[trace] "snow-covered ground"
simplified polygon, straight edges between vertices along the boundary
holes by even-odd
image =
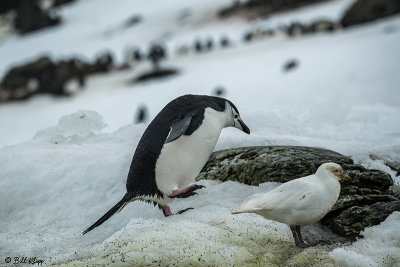
[[[141,104],[147,105],[151,119],[170,100],[185,93],[210,94],[215,87],[222,86],[228,91],[226,97],[235,103],[252,132],[250,137],[234,129],[224,129],[216,149],[253,145],[301,145],[325,147],[350,156],[363,165],[387,171],[399,185],[399,177],[380,161],[372,161],[368,155],[375,154],[400,162],[400,48],[400,17],[396,16],[373,23],[330,34],[320,34],[288,39],[282,35],[245,45],[239,41],[244,31],[260,26],[272,26],[291,21],[310,21],[315,18],[337,18],[352,1],[336,1],[277,15],[263,21],[246,22],[236,19],[220,21],[213,17],[217,9],[232,1],[172,1],[118,1],[119,5],[105,0],[82,0],[60,11],[66,24],[25,37],[11,36],[0,44],[0,77],[11,64],[25,61],[47,50],[57,59],[73,54],[82,54],[89,58],[102,49],[111,49],[119,59],[126,45],[146,46],[156,40],[165,40],[171,52],[181,44],[192,44],[195,38],[226,35],[234,41],[233,48],[183,56],[174,54],[162,65],[180,68],[181,74],[167,79],[141,84],[129,84],[130,80],[151,67],[145,63],[133,69],[90,78],[85,89],[71,98],[57,99],[47,96],[37,96],[25,102],[0,104],[0,218],[0,256],[35,256],[44,259],[46,264],[73,259],[99,255],[116,257],[116,251],[122,249],[125,256],[143,258],[143,265],[155,258],[167,259],[165,247],[182,244],[189,250],[176,252],[189,262],[203,253],[207,265],[226,261],[234,263],[237,256],[251,264],[256,257],[277,254],[278,248],[264,251],[249,249],[248,237],[257,238],[258,245],[269,237],[280,250],[288,250],[287,258],[276,260],[289,264],[304,255],[315,255],[313,248],[300,252],[294,248],[287,226],[249,215],[231,217],[230,210],[254,193],[269,191],[276,184],[264,184],[258,188],[232,183],[201,182],[208,187],[191,199],[175,201],[173,210],[191,206],[196,209],[179,216],[165,219],[158,209],[144,203],[133,203],[90,234],[82,236],[81,232],[123,196],[126,176],[135,147],[146,125],[131,125],[136,111]],[[399,232],[400,213],[394,213],[382,225],[366,230],[366,237],[345,248],[322,248],[323,262],[359,266],[389,266],[400,263]],[[141,14],[144,22],[123,31],[119,26],[133,14]],[[289,59],[296,59],[300,65],[291,72],[284,73],[281,68]],[[182,26],[178,17],[185,10],[193,11]],[[374,250],[378,240],[384,249]],[[239,241],[231,238],[238,234],[242,235]]]

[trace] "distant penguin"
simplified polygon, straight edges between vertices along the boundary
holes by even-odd
[[[138,108],[138,110],[135,118],[135,122],[136,124],[145,122],[146,121],[148,116],[147,117],[148,112],[146,106],[142,105]]]
[[[213,41],[213,39],[212,38],[208,38],[206,42],[206,47],[208,51],[212,50],[213,48],[213,44],[214,46]]]
[[[203,51],[204,49],[203,45],[201,41],[197,39],[194,44],[194,48],[197,53],[199,53]]]
[[[226,91],[224,87],[220,86],[219,86],[215,88],[214,87],[213,94],[213,95],[217,96],[221,96],[220,97],[224,95],[225,95]]]
[[[220,40],[220,45],[222,48],[226,48],[230,46],[231,45],[229,40],[228,37],[224,36],[222,36]]]
[[[184,95],[173,100],[165,106],[147,127],[138,144],[131,163],[126,185],[127,192],[121,200],[96,222],[82,233],[85,234],[103,223],[116,213],[120,211],[130,202],[138,200],[146,201],[158,206],[163,212],[165,216],[173,215],[169,206],[175,198],[186,198],[197,194],[196,190],[205,187],[200,185],[192,184],[211,154],[217,142],[222,129],[226,127],[236,127],[249,135],[250,131],[241,118],[238,110],[233,103],[226,99],[218,97],[201,95]],[[176,212],[180,214],[192,208],[188,208]]]

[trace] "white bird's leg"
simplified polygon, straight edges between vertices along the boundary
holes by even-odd
[[[206,187],[202,185],[198,185],[194,184],[179,190],[175,190],[167,197],[172,198],[187,198],[191,196],[193,196],[197,194],[195,191],[198,189],[204,188]]]
[[[290,228],[292,232],[292,234],[294,238],[296,246],[303,248],[305,248],[309,246],[307,243],[305,243],[301,235],[301,226],[299,225],[290,225]]]
[[[169,206],[165,206],[159,205],[159,206],[162,210],[165,217],[171,216],[174,215],[181,214],[191,209],[194,209],[192,208],[188,208],[178,211],[176,214],[172,213],[172,212]]]

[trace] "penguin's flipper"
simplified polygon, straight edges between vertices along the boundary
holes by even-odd
[[[171,127],[171,129],[164,143],[169,143],[177,139],[185,133],[191,123],[192,117],[196,115],[196,112],[189,112],[184,118],[173,123],[173,124]]]
[[[84,235],[95,228],[99,226],[107,220],[113,215],[121,211],[129,201],[131,201],[133,197],[133,193],[131,192],[127,192],[123,198],[113,207],[105,214],[99,219],[91,226],[82,233]]]

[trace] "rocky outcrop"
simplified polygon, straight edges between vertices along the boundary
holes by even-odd
[[[395,211],[400,211],[400,200],[395,200],[390,202],[379,202],[371,205],[361,206],[353,206],[349,208],[336,217],[328,220],[326,222],[333,231],[343,236],[355,236],[359,235],[361,231],[368,227],[379,224],[381,222],[386,219],[389,215]]]
[[[237,15],[242,16],[246,18],[252,19],[260,17],[264,17],[276,12],[280,12],[302,7],[311,4],[319,2],[328,1],[326,0],[284,0],[286,1],[278,0],[272,0],[268,1],[260,0],[250,0],[248,1],[234,1],[232,5],[223,9],[219,11],[218,16],[222,18],[225,18]]]
[[[381,18],[400,13],[400,1],[396,0],[358,0],[346,11],[341,21],[342,26],[347,27],[355,25],[362,23],[373,21]]]
[[[335,162],[341,165],[352,179],[342,182],[341,194],[338,201],[332,210],[322,219],[322,223],[327,225],[336,233],[345,236],[356,236],[365,228],[338,223],[338,218],[351,220],[352,210],[357,207],[367,208],[376,203],[390,203],[398,200],[389,189],[394,184],[390,175],[380,170],[369,170],[360,165],[356,164],[349,158],[333,151],[321,148],[286,146],[269,146],[267,147],[247,147],[218,151],[213,153],[197,179],[205,179],[225,181],[229,180],[236,181],[250,185],[258,185],[265,182],[286,182],[296,178],[313,174],[322,163],[329,162]],[[382,221],[388,216],[382,216],[379,221],[375,215],[371,214],[371,218],[366,214],[362,225],[372,226]]]
[[[225,181],[230,180],[252,185],[258,185],[265,182],[286,182],[298,177],[302,177],[314,173],[321,164],[330,161],[340,164],[353,164],[351,159],[340,154],[326,149],[318,148],[287,146],[266,146],[264,147],[248,147],[225,150],[214,152],[199,175],[197,179],[205,179]]]
[[[81,89],[85,84],[85,79],[87,75],[109,71],[114,67],[112,55],[108,52],[98,56],[94,63],[88,63],[83,61],[78,58],[73,58],[56,62],[45,56],[39,58],[31,62],[26,63],[22,65],[11,68],[6,74],[0,83],[0,103],[6,101],[26,99],[35,94],[47,93],[60,96],[71,94],[71,82],[76,82]]]
[[[17,10],[17,15],[15,19],[14,24],[15,28],[17,29],[19,33],[23,34],[31,32],[47,27],[53,26],[58,24],[61,22],[61,18],[48,11],[41,8],[38,2],[30,0],[19,0],[20,4]]]

